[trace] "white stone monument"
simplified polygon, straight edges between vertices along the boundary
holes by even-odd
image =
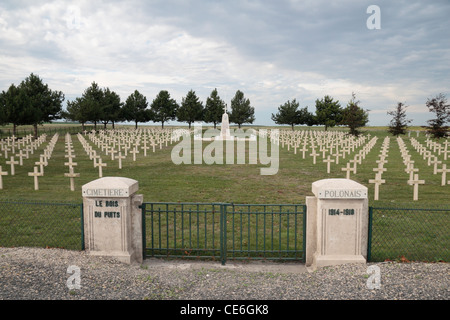
[[[230,133],[229,120],[226,105],[222,117],[221,127],[220,136],[216,138],[219,140],[234,140],[234,136],[233,138]]]
[[[85,250],[93,255],[108,256],[114,257],[121,261],[129,264],[134,263],[141,263],[143,259],[142,228],[142,213],[139,207],[143,201],[143,196],[135,194],[138,190],[138,182],[132,179],[119,177],[105,177],[93,181],[82,186],[84,223],[85,246]]]
[[[312,191],[315,196],[306,198],[307,214],[306,266],[315,269],[326,266],[350,263],[366,263],[368,240],[368,188],[350,179],[325,179],[317,181],[312,184]]]

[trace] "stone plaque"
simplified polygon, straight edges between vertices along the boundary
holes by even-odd
[[[142,195],[135,194],[138,189],[138,182],[132,179],[115,177],[106,177],[98,179],[87,184],[82,187],[85,242],[85,248],[90,254],[116,257],[118,260],[128,263],[137,262],[141,263],[143,258],[142,229],[142,215],[139,207],[142,203],[143,199]]]

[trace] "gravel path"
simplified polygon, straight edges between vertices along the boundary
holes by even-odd
[[[217,262],[169,261],[154,259],[147,260],[141,265],[127,265],[110,258],[90,256],[84,252],[55,249],[21,248],[0,248],[0,300],[206,300],[449,300],[449,263],[395,263],[391,262],[362,265],[350,265],[330,267],[312,272],[300,264],[234,263],[228,261],[226,267]],[[377,265],[380,271],[380,288],[369,289],[367,283],[370,276],[367,272],[367,267]],[[78,273],[67,273],[69,266],[77,266],[79,270],[81,288],[68,288],[67,280]],[[73,286],[77,283],[73,281],[68,284]]]

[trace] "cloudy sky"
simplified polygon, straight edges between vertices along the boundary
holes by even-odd
[[[316,99],[329,95],[345,106],[354,92],[362,107],[370,110],[369,125],[387,125],[391,118],[385,114],[399,102],[407,103],[408,115],[415,125],[424,125],[431,115],[425,105],[427,99],[443,92],[450,99],[450,0],[421,1],[413,0],[396,1],[358,0],[329,1],[307,0],[248,0],[136,1],[35,1],[0,1],[0,90],[6,90],[12,82],[17,84],[32,73],[39,75],[53,90],[63,91],[67,100],[73,100],[94,82],[117,92],[123,101],[136,89],[145,95],[150,103],[161,90],[167,90],[179,103],[191,88],[204,102],[214,88],[228,105],[237,90],[242,90],[255,109],[256,124],[273,125],[271,114],[276,113],[279,106],[289,100],[295,99],[314,113]],[[379,12],[367,9],[372,5],[378,6]]]

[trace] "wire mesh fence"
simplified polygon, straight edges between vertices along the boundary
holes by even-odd
[[[370,207],[369,217],[370,216],[371,231],[368,259],[372,261],[397,260],[410,261],[423,261],[434,262],[441,261],[450,262],[450,253],[449,249],[450,243],[449,229],[450,225],[450,208],[386,208]]]
[[[188,203],[146,203],[143,207],[143,219],[145,256],[166,257],[205,257],[220,260],[224,263],[228,259],[256,259],[303,260],[306,237],[304,226],[306,225],[306,205],[252,205]],[[428,208],[370,207],[368,260],[373,262],[389,260],[420,261],[436,262],[441,261],[450,262],[449,244],[450,208]],[[0,200],[0,247],[52,247],[76,250],[84,250],[83,225],[83,208],[81,203],[69,203],[42,201]]]
[[[82,204],[70,203],[59,203],[36,201],[0,200],[0,246],[5,247],[52,247],[76,250],[84,250],[82,214]]]

